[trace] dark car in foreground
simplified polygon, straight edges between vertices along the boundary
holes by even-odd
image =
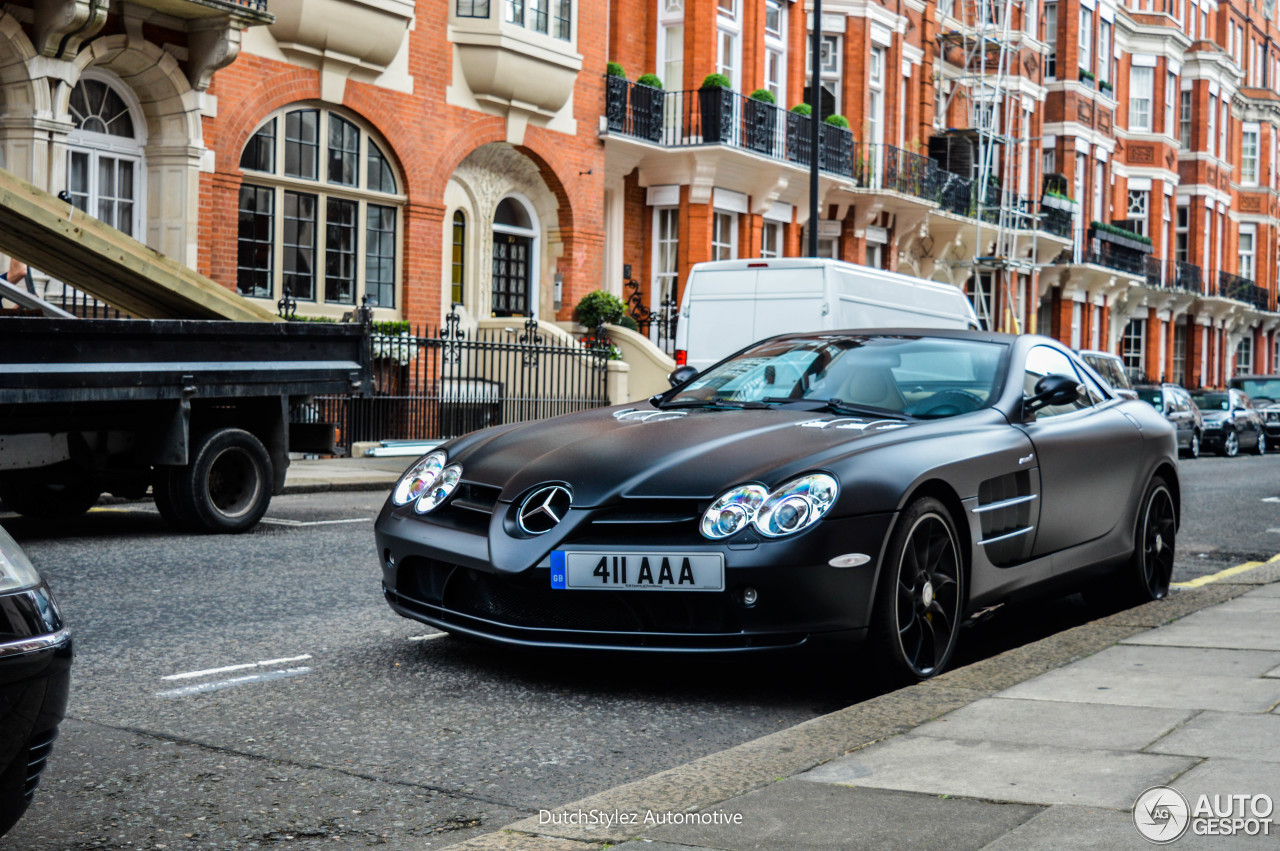
[[[1140,384],[1133,387],[1139,399],[1151,405],[1173,425],[1176,431],[1179,450],[1192,459],[1199,457],[1204,429],[1204,419],[1198,407],[1187,390],[1179,385],[1170,383],[1158,384]]]
[[[1255,409],[1263,420],[1268,441],[1271,446],[1280,446],[1280,375],[1273,374],[1259,375],[1247,374],[1234,376],[1228,382],[1228,387],[1240,390],[1249,396]]]
[[[1204,423],[1202,443],[1203,448],[1227,457],[1234,457],[1245,449],[1259,455],[1265,454],[1269,445],[1262,418],[1254,408],[1248,395],[1240,390],[1230,388],[1222,391],[1197,391],[1192,394],[1193,401],[1200,408]]]
[[[71,638],[49,589],[20,548],[4,530],[0,528],[0,837],[18,821],[31,801],[66,709],[72,654]]]
[[[1180,511],[1174,428],[1147,404],[1117,398],[1063,347],[1049,338],[960,331],[828,331],[775,337],[753,345],[649,401],[482,430],[448,442],[412,465],[394,489],[374,527],[385,595],[393,610],[451,633],[514,646],[641,651],[746,652],[865,641],[860,657],[893,679],[910,681],[935,675],[948,665],[962,622],[981,609],[1025,594],[1080,587],[1142,601],[1168,592]]]

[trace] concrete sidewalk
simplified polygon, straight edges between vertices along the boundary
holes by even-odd
[[[543,813],[451,847],[464,851],[592,851],[606,847],[619,851],[799,851],[908,848],[967,849],[1152,848],[1135,824],[1135,800],[1152,787],[1169,786],[1185,799],[1160,789],[1145,797],[1138,819],[1161,840],[1188,824],[1176,848],[1280,848],[1280,661],[1280,562],[1223,572],[1217,581],[1082,626],[671,770]],[[1195,817],[1201,804],[1241,817],[1235,836],[1206,835],[1233,823]]]
[[[417,457],[350,457],[352,458],[308,459],[292,460],[286,473],[284,493],[312,493],[332,491],[390,491],[401,474],[415,461]]]

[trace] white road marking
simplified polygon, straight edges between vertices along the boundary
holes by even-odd
[[[428,641],[447,637],[449,633],[442,632],[422,635],[416,636],[410,636],[407,640],[414,641]]]
[[[300,521],[288,519],[267,518],[263,518],[258,522],[291,527],[304,527],[328,525],[354,523],[372,522],[373,518],[360,518],[313,521]]]
[[[1280,496],[1273,496],[1267,497],[1260,500],[1266,503],[1280,503]]]
[[[156,697],[169,698],[175,698],[219,690],[235,686],[256,682],[262,682],[296,676],[308,673],[313,669],[309,667],[298,667],[251,675],[218,681],[196,684],[175,689],[156,693]]]
[[[254,663],[246,663],[181,673],[161,677],[161,679],[167,681],[189,679],[241,670],[251,669],[257,667],[266,667],[308,660],[313,658],[309,653],[298,656],[259,661]]]

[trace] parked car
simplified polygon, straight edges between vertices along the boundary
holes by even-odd
[[[1105,351],[1097,350],[1081,350],[1078,355],[1101,376],[1119,396],[1136,400],[1137,395],[1125,372],[1122,359],[1116,355]]]
[[[1241,390],[1230,388],[1222,391],[1198,391],[1192,394],[1192,399],[1200,409],[1204,420],[1202,447],[1214,451],[1223,456],[1234,457],[1245,447],[1260,456],[1267,451],[1267,439],[1262,418],[1254,408],[1248,395]]]
[[[1069,582],[1142,601],[1166,596],[1172,571],[1180,492],[1173,427],[1147,404],[1116,398],[1067,349],[1047,337],[918,330],[832,331],[771,337],[695,375],[684,366],[680,384],[646,402],[485,429],[447,442],[410,466],[375,521],[385,597],[396,612],[450,632],[507,645],[642,651],[750,652],[857,639],[870,647],[859,655],[898,681],[922,680],[946,669],[964,619],[993,604]]]
[[[72,640],[48,587],[14,540],[0,527],[0,837],[14,825],[31,802],[66,709],[72,654]]]
[[[836,260],[812,258],[770,258],[703,262],[692,266],[683,293],[676,333],[675,363],[702,370],[753,342],[779,334],[846,328],[922,327],[946,329],[979,328],[971,303],[961,290],[948,284]]]
[[[1238,389],[1244,392],[1250,397],[1255,409],[1263,419],[1270,446],[1280,446],[1280,375],[1237,375],[1228,380],[1228,387]]]
[[[1198,458],[1200,453],[1204,424],[1203,416],[1187,390],[1179,385],[1170,383],[1156,384],[1138,384],[1134,389],[1139,399],[1150,404],[1174,425],[1177,435],[1179,450],[1191,458]]]

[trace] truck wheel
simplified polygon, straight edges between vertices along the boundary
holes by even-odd
[[[172,468],[167,484],[157,492],[157,497],[167,491],[163,499],[168,502],[179,525],[203,532],[218,533],[243,532],[258,523],[269,505],[273,478],[271,461],[263,444],[252,433],[236,428],[223,428],[204,435],[193,447],[189,466]]]
[[[177,529],[184,531],[194,531],[198,528],[195,518],[184,513],[175,498],[174,483],[176,473],[186,468],[166,466],[157,466],[154,471],[152,491],[158,512],[167,523]]]
[[[0,484],[0,498],[5,508],[28,517],[40,519],[66,519],[82,515],[98,501],[101,491],[93,482],[85,478],[79,472],[73,471],[49,481],[12,480]]]

